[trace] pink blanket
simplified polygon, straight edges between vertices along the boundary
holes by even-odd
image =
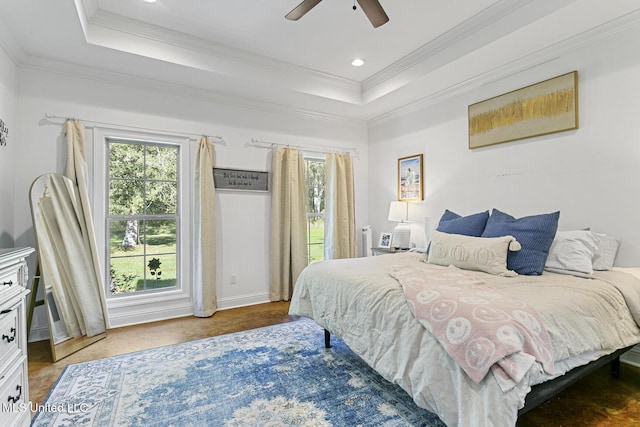
[[[491,369],[504,391],[520,381],[536,360],[540,362],[547,373],[553,373],[553,361],[549,336],[541,321],[539,314],[525,302],[503,294],[472,275],[455,267],[439,267],[425,264],[414,266],[392,267],[388,273],[402,285],[410,310],[446,349],[451,356],[475,382],[480,382]]]

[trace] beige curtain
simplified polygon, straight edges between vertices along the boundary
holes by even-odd
[[[67,143],[67,158],[65,175],[75,183],[77,187],[82,215],[78,221],[85,240],[86,247],[93,265],[93,269],[87,266],[89,273],[94,281],[84,285],[92,288],[90,300],[81,300],[82,303],[91,304],[91,314],[85,315],[85,320],[87,324],[87,336],[93,336],[105,331],[105,327],[109,326],[105,296],[104,277],[99,261],[91,208],[88,195],[89,177],[84,137],[85,129],[80,122],[73,120],[67,120],[64,126]]]
[[[193,308],[194,316],[201,317],[208,317],[214,314],[217,309],[216,282],[216,240],[215,189],[213,177],[213,169],[215,162],[215,147],[208,137],[201,137],[198,143],[198,148],[196,157],[195,174],[194,230],[193,239],[194,247]]]
[[[270,301],[290,300],[294,285],[300,273],[307,264],[306,215],[305,194],[305,166],[303,156],[299,151],[288,148],[279,148],[273,152],[272,171],[271,241],[270,284]]]
[[[325,195],[325,259],[351,258],[356,256],[355,209],[353,172],[351,155],[343,154],[328,153],[326,157],[326,183],[327,187]]]
[[[51,174],[41,177],[45,182],[41,185],[45,189],[40,200],[36,199],[36,209],[34,213],[34,225],[37,237],[40,263],[45,286],[53,291],[56,302],[69,336],[74,337],[98,335],[106,331],[108,324],[103,276],[99,261],[92,216],[88,193],[88,168],[85,157],[84,126],[77,121],[67,120],[64,124],[64,131],[67,142],[67,157],[65,176]]]

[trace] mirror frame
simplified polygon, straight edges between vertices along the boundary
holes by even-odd
[[[85,335],[75,338],[69,336],[62,320],[59,316],[55,301],[54,293],[51,290],[47,291],[46,286],[42,277],[42,269],[40,261],[40,255],[38,247],[38,233],[36,229],[35,215],[35,211],[38,207],[37,201],[43,195],[48,175],[60,175],[58,174],[44,174],[35,179],[29,190],[29,199],[31,207],[32,220],[37,252],[36,271],[32,285],[34,308],[42,303],[36,300],[35,294],[39,291],[40,283],[45,284],[41,288],[49,330],[51,355],[54,363],[106,337],[106,332],[89,337]],[[30,312],[33,312],[32,308],[29,308]]]

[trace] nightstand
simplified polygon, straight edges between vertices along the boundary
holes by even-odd
[[[410,251],[407,249],[385,248],[383,247],[373,247],[375,248],[371,248],[373,256],[375,256],[387,254],[394,254],[399,253],[406,252]]]

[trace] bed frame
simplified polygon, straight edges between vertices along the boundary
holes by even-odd
[[[602,357],[585,365],[577,367],[559,377],[534,386],[525,398],[525,405],[518,412],[518,417],[539,405],[547,401],[581,379],[608,363],[611,363],[611,375],[617,379],[620,374],[620,356],[634,347],[634,345],[626,348],[620,349],[608,355]],[[325,329],[324,334],[325,348],[330,348],[331,333]]]
[[[549,381],[533,386],[531,391],[526,395],[524,407],[518,411],[518,415],[521,415],[541,404],[547,401],[581,379],[608,363],[611,363],[611,374],[614,378],[618,378],[620,374],[620,356],[631,349],[635,346],[631,346],[626,348],[620,349],[608,355],[602,357],[585,365],[577,367],[573,369],[561,376]]]

